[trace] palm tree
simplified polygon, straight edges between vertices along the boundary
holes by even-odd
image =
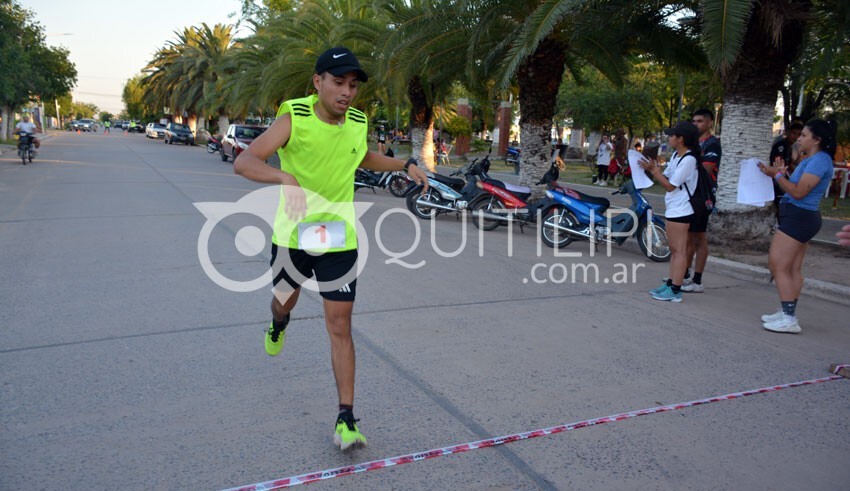
[[[170,107],[179,114],[184,111],[192,117],[209,111],[216,112],[219,116],[226,114],[225,107],[228,94],[224,91],[223,76],[227,52],[233,47],[232,26],[218,24],[211,28],[205,23],[198,27],[185,28],[182,32],[176,33],[176,39],[170,41],[154,55],[153,59],[144,70],[148,75],[142,80],[147,92],[146,100],[156,107]]]
[[[430,1],[407,2],[394,0],[385,2],[382,6],[391,24],[379,50],[382,54],[379,70],[381,83],[392,93],[405,93],[411,105],[410,117],[412,152],[426,167],[433,171],[437,167],[434,158],[434,106],[445,99],[450,93],[454,83],[464,80],[468,40],[476,27],[472,13],[465,3]]]
[[[771,210],[737,204],[738,161],[755,156],[767,162],[777,95],[782,87],[789,66],[796,58],[801,49],[805,31],[805,23],[812,6],[811,1],[771,0],[739,0],[733,1],[703,0],[698,13],[704,50],[712,67],[720,73],[724,87],[723,124],[723,158],[718,181],[718,213],[712,224],[712,239],[722,244],[734,245],[745,239],[750,245],[758,238],[765,246],[773,223]]]
[[[475,3],[480,27],[472,39],[471,52],[489,54],[473,59],[473,63],[483,64],[501,80],[504,88],[515,78],[518,86],[520,111],[520,134],[523,150],[523,163],[520,176],[521,184],[532,186],[549,167],[551,154],[550,135],[556,106],[558,89],[566,72],[579,79],[582,64],[591,64],[615,84],[621,84],[628,69],[626,53],[651,49],[661,59],[675,60],[688,65],[696,64],[697,58],[689,48],[694,45],[675,27],[664,21],[667,12],[656,11],[638,3],[622,1],[587,2],[580,0],[544,0],[531,2],[511,0],[483,0]],[[542,196],[543,186],[536,186],[534,197]]]

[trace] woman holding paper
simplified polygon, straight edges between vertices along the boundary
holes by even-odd
[[[773,179],[785,194],[780,201],[779,224],[773,237],[769,253],[769,268],[775,280],[780,299],[781,309],[773,314],[762,316],[763,326],[767,331],[796,333],[801,331],[796,315],[796,304],[803,286],[802,265],[808,242],[820,231],[821,223],[819,205],[832,176],[833,168],[832,162],[836,149],[836,122],[815,119],[805,125],[797,142],[801,153],[809,156],[799,164],[791,175],[787,175],[787,163],[779,156],[771,166],[759,163],[760,170]]]
[[[674,127],[664,130],[668,137],[668,144],[675,152],[663,173],[654,159],[641,161],[641,167],[650,173],[666,190],[665,199],[666,232],[671,254],[669,276],[666,282],[650,292],[654,299],[678,303],[682,301],[681,287],[687,267],[688,230],[694,218],[694,210],[690,202],[688,192],[684,186],[691,190],[696,189],[698,176],[697,169],[697,158],[700,154],[699,143],[699,131],[693,123],[686,121],[680,121]]]

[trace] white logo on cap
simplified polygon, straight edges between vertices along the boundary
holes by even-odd
[[[333,55],[331,56],[335,59],[337,59],[346,55],[348,53],[343,53],[341,54],[337,55]]]

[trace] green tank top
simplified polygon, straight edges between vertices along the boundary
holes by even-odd
[[[272,241],[279,246],[295,249],[319,249],[331,252],[357,249],[356,218],[353,204],[355,171],[366,155],[368,126],[366,114],[356,109],[349,107],[343,124],[328,124],[315,116],[314,107],[318,100],[317,94],[308,97],[286,101],[279,108],[277,117],[289,113],[293,122],[289,140],[285,147],[278,149],[281,169],[295,177],[307,195],[307,210],[305,218],[298,223],[294,223],[286,216],[284,196],[281,188],[280,201],[275,220]],[[317,241],[323,243],[324,247],[314,247]],[[344,229],[344,239],[340,236]]]

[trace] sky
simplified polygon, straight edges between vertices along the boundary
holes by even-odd
[[[62,46],[70,50],[70,60],[75,64],[78,73],[77,86],[72,90],[74,101],[95,104],[100,110],[118,114],[124,107],[121,96],[125,82],[139,73],[153,57],[154,53],[168,41],[176,38],[174,32],[190,26],[198,26],[203,22],[212,25],[219,23],[235,23],[239,16],[228,17],[241,11],[241,0],[145,0],[141,1],[89,0],[19,0],[20,5],[34,13],[34,19],[43,26],[48,46]],[[246,35],[245,28],[236,35]]]

